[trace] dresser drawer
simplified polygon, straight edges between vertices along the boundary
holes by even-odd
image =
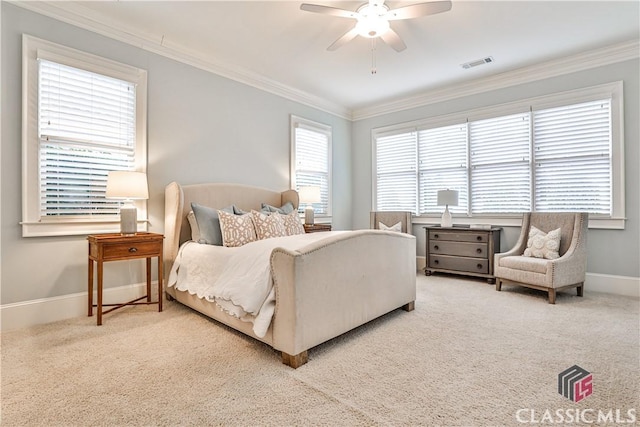
[[[484,258],[484,259],[488,258],[488,247],[487,243],[473,243],[449,241],[437,241],[430,241],[429,246],[430,244],[429,252],[432,256],[439,255],[450,255],[466,257]]]
[[[488,259],[473,258],[431,254],[429,260],[429,268],[476,273],[487,274],[489,273],[489,264]]]
[[[488,242],[488,233],[482,232],[467,232],[443,231],[429,230],[429,240],[464,242]]]
[[[103,259],[105,260],[119,258],[129,258],[142,257],[157,256],[162,250],[162,241],[157,242],[132,242],[128,245],[116,244],[111,245],[107,244],[103,244]]]

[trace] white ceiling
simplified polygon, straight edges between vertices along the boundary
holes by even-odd
[[[377,47],[377,74],[371,75],[371,42],[359,37],[334,52],[325,50],[331,43],[353,26],[354,20],[300,11],[301,1],[123,1],[47,2],[82,17],[85,26],[108,28],[123,39],[131,36],[144,40],[147,46],[169,49],[212,65],[225,76],[250,76],[255,81],[262,79],[283,89],[304,93],[343,107],[352,111],[532,65],[640,38],[640,1],[462,1],[453,0],[452,11],[410,20],[392,22],[392,27],[406,43],[408,49],[399,53],[379,41]],[[365,2],[305,0],[306,2],[354,10]],[[493,63],[466,70],[460,64],[489,56],[493,56]],[[388,1],[387,6],[393,8],[421,2],[416,1]]]

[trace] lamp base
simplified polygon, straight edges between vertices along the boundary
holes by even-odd
[[[122,235],[135,235],[137,231],[137,211],[136,207],[131,204],[126,204],[121,207],[120,212],[120,226]]]
[[[441,227],[452,227],[452,217],[448,209],[448,205],[446,205],[445,210],[443,213],[441,220]]]
[[[309,205],[305,209],[305,224],[308,225],[314,225],[314,212],[313,207]]]

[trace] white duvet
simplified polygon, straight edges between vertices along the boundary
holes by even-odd
[[[342,232],[333,232],[311,233],[292,236],[273,238],[256,241],[237,248],[231,248],[188,242],[182,245],[171,270],[167,286],[172,286],[181,291],[186,291],[213,302],[227,313],[244,321],[253,322],[253,331],[259,337],[264,337],[269,327],[275,308],[275,294],[270,268],[270,256],[273,250],[278,247],[290,250],[299,250],[311,243]]]

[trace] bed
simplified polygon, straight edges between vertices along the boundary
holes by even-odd
[[[274,247],[268,256],[269,270],[274,299],[274,310],[268,324],[261,333],[257,334],[252,323],[230,315],[213,302],[187,290],[180,290],[179,280],[170,276],[181,268],[178,264],[186,265],[185,257],[186,248],[201,250],[210,249],[193,245],[208,246],[193,242],[188,217],[193,202],[205,206],[217,208],[233,205],[245,211],[261,209],[262,205],[283,206],[288,202],[298,209],[298,195],[293,189],[280,192],[246,185],[215,183],[184,185],[173,182],[165,188],[165,243],[164,250],[165,292],[168,299],[177,301],[201,313],[269,345],[281,354],[283,364],[296,368],[308,361],[308,350],[398,308],[412,312],[416,295],[416,243],[413,235],[390,231],[370,230],[312,233],[316,236],[301,246]],[[300,239],[311,239],[301,235]]]

